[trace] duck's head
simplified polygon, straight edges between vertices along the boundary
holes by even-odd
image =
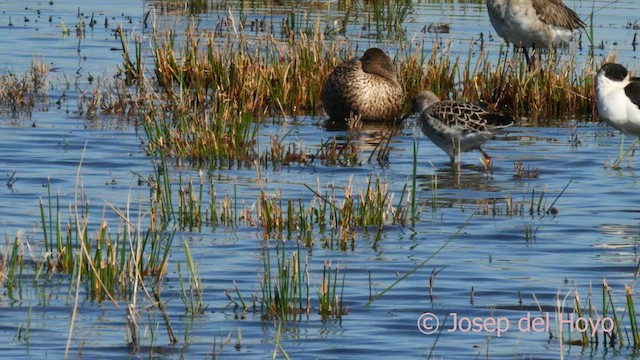
[[[362,64],[362,67],[365,72],[379,74],[388,77],[395,78],[395,69],[391,60],[387,54],[383,50],[374,47],[366,50],[362,57],[359,59]]]

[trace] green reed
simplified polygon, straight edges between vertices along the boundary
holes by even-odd
[[[151,206],[152,218],[158,218],[163,226],[177,225],[178,230],[201,231],[203,226],[213,226],[217,225],[234,226],[241,222],[251,225],[254,225],[253,214],[250,210],[238,208],[237,199],[237,190],[234,184],[232,194],[226,193],[220,197],[216,188],[214,179],[204,179],[212,174],[206,175],[204,171],[199,171],[195,179],[190,175],[185,176],[185,171],[168,165],[165,157],[160,156],[161,160],[153,161],[154,175],[148,179],[151,190]]]
[[[525,235],[524,237],[526,242],[532,242],[536,240],[536,237],[539,226],[537,226],[532,222],[530,223],[525,223]]]
[[[188,281],[186,285],[181,272],[181,267],[179,261],[177,264],[178,279],[181,291],[180,295],[187,312],[190,314],[201,314],[204,312],[205,308],[202,302],[202,297],[204,290],[197,267],[195,263],[189,246],[187,242],[184,242],[185,257],[187,262],[189,274],[188,277]]]
[[[277,317],[284,320],[299,321],[303,314],[309,314],[310,310],[308,263],[308,255],[304,262],[305,266],[303,271],[300,258],[301,249],[299,244],[289,257],[284,243],[277,244],[275,249],[276,259],[275,268],[272,269],[271,252],[268,242],[263,249],[263,256],[264,266],[261,278],[262,300],[262,310],[263,318]]]
[[[567,342],[571,345],[575,345],[596,347],[601,344],[606,347],[619,348],[625,346],[625,338],[624,334],[628,331],[626,338],[631,340],[633,348],[640,348],[640,334],[636,316],[633,298],[633,289],[625,284],[625,301],[624,306],[616,305],[613,299],[612,290],[607,281],[603,278],[601,296],[601,312],[599,312],[592,298],[590,287],[587,301],[583,306],[578,290],[573,290],[573,308],[572,312],[580,321],[579,330],[576,326],[572,326],[568,329],[579,332],[579,340],[571,340],[572,331],[567,331],[568,324],[559,328],[560,333],[559,338],[563,342],[565,331],[569,338]],[[629,315],[628,330],[624,330],[624,319],[625,315]],[[564,310],[559,304],[556,316],[558,318],[564,314]],[[605,324],[614,328],[604,329]],[[623,311],[623,317],[619,313],[621,307]],[[574,319],[574,325],[579,321]],[[606,323],[603,319],[607,319]]]
[[[102,301],[109,299],[113,301],[116,296],[127,298],[133,295],[135,290],[132,286],[133,280],[149,276],[162,278],[166,272],[168,257],[174,234],[164,224],[157,225],[156,219],[152,217],[146,230],[142,229],[144,217],[140,214],[137,221],[131,219],[128,213],[115,207],[110,207],[119,219],[117,231],[112,232],[106,216],[107,206],[103,211],[102,218],[95,222],[91,218],[89,201],[81,186],[75,190],[73,202],[68,206],[68,215],[62,215],[59,195],[52,196],[49,183],[47,200],[40,199],[40,210],[42,230],[46,253],[42,260],[36,266],[54,272],[77,274],[85,287],[88,297],[95,300]]]
[[[32,306],[30,302],[28,309],[27,317],[24,324],[19,324],[18,327],[17,333],[14,339],[15,340],[28,342],[30,334],[32,317]]]
[[[576,291],[578,290],[574,291],[574,311],[576,315],[580,318],[584,319],[585,315],[583,311],[580,303],[580,299],[578,291]],[[588,331],[579,331],[579,332],[583,346],[586,346],[589,342],[589,333],[590,335],[592,329],[591,328],[588,322],[586,326],[587,330]]]
[[[200,164],[206,164],[210,167],[221,168],[229,168],[235,165],[242,166],[250,166],[255,158],[254,146],[258,131],[258,125],[253,122],[253,116],[230,102],[219,103],[217,107],[210,108],[208,103],[193,103],[193,99],[185,93],[177,92],[168,99],[158,99],[158,108],[153,107],[143,116],[142,124],[149,140],[147,150],[150,154],[165,157],[174,157],[190,159],[194,162]]]
[[[119,116],[132,118],[139,115],[147,106],[145,103],[149,96],[146,91],[151,90],[145,85],[133,87],[127,85],[127,79],[122,79],[119,77],[107,78],[99,77],[95,80],[95,84],[92,88],[80,92],[78,96],[78,114],[89,119],[95,119],[103,115]]]
[[[406,224],[414,191],[406,183],[400,192],[392,192],[388,184],[379,177],[372,174],[367,177],[365,187],[361,190],[356,189],[352,180],[344,189],[343,194],[337,193],[335,187],[328,183],[326,193],[320,187],[316,190],[304,185],[312,194],[309,200],[298,198],[285,198],[278,188],[272,193],[268,193],[264,186],[260,170],[256,167],[256,177],[260,190],[255,203],[255,207],[243,209],[239,216],[246,225],[257,226],[262,229],[264,238],[290,239],[294,238],[305,246],[312,247],[317,235],[328,235],[323,242],[323,246],[346,248],[348,243],[355,241],[359,229],[366,229],[370,227],[382,228],[385,224]],[[227,197],[224,201],[224,212],[229,212],[234,198]],[[220,215],[221,224],[224,216]],[[414,209],[414,217],[418,214]]]
[[[285,166],[293,164],[308,164],[312,161],[312,157],[304,151],[306,150],[300,146],[295,142],[285,142],[293,129],[291,129],[286,132],[273,135],[270,138],[270,147],[264,153],[260,155],[259,162],[267,169],[270,164],[273,170],[281,170]]]
[[[607,338],[608,338],[610,344],[615,344],[617,339],[621,347],[624,345],[624,340],[622,332],[621,320],[619,317],[615,307],[613,301],[612,289],[610,288],[606,279],[603,279],[602,286],[602,316],[604,317],[609,316],[609,310],[611,310],[611,316],[615,322],[616,331],[606,335],[604,340],[606,346]],[[630,315],[635,317],[635,314],[630,314]]]
[[[374,0],[368,3],[371,11],[368,14],[368,20],[369,28],[375,28],[377,37],[381,38],[384,32],[389,37],[394,37],[399,38],[405,34],[405,30],[403,26],[407,17],[413,12],[412,2],[408,0]]]
[[[141,81],[144,77],[144,66],[142,50],[142,36],[135,36],[135,60],[131,60],[129,49],[124,31],[121,25],[119,25],[116,31],[116,33],[120,39],[122,48],[123,64],[123,68],[119,72],[124,74],[125,78],[125,83],[128,85],[132,85],[136,81]]]
[[[164,223],[168,223],[174,218],[173,203],[173,190],[170,175],[171,172],[167,163],[167,155],[161,151],[156,159],[152,159],[151,163],[153,168],[153,175],[149,177],[148,181],[151,191],[151,210],[153,213],[151,218],[159,217]]]
[[[0,252],[0,257],[2,260],[0,271],[0,277],[4,279],[3,284],[6,289],[6,293],[9,298],[13,300],[22,298],[23,284],[23,272],[25,264],[24,244],[22,242],[20,234],[17,234],[11,245],[8,237],[6,238],[4,254]],[[13,293],[17,290],[17,294]]]
[[[632,334],[634,348],[640,348],[640,335],[639,331],[640,329],[638,325],[633,298],[633,289],[627,285],[625,285],[625,290],[626,304],[629,316],[630,322],[630,330]]]
[[[228,292],[230,291],[224,291],[225,295],[229,300],[235,307],[240,309],[243,314],[249,307],[245,302],[237,285],[235,281],[233,281],[234,287],[234,291],[237,295],[237,299],[231,296],[232,295]],[[254,304],[254,310],[255,308],[255,302]]]
[[[199,176],[199,186],[196,188],[193,183],[193,179],[190,178],[186,187],[182,187],[182,171],[179,174],[179,183],[181,186],[178,192],[178,211],[177,220],[178,224],[181,229],[188,229],[189,231],[200,230],[202,226],[203,218],[202,214],[203,204],[204,175],[201,172]]]
[[[339,270],[337,266],[333,272],[331,261],[325,261],[323,268],[323,274],[320,289],[318,290],[319,306],[319,313],[322,318],[330,318],[334,317],[339,318],[346,314],[346,309],[343,308],[343,292],[344,288],[345,274],[343,274],[341,287],[338,289],[338,278]]]

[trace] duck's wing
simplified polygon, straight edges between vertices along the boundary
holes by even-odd
[[[361,63],[358,58],[352,58],[351,60],[343,62],[337,65],[331,73],[326,81],[325,86],[327,86],[336,89],[344,88],[351,80],[355,73],[362,70]]]

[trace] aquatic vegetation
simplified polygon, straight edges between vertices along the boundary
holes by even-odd
[[[588,64],[577,65],[573,54],[564,57],[551,52],[545,58],[541,68],[529,71],[524,60],[510,59],[500,51],[500,58],[495,65],[488,61],[486,52],[481,52],[477,62],[477,71],[470,71],[469,66],[463,69],[463,77],[462,98],[468,101],[478,103],[485,102],[490,106],[516,117],[525,116],[533,126],[540,119],[551,119],[578,118],[593,114],[593,76],[590,71]]]
[[[142,81],[144,78],[144,70],[145,72],[142,50],[142,41],[141,36],[135,36],[134,42],[135,50],[135,60],[131,60],[128,43],[123,29],[121,25],[119,25],[116,31],[116,33],[120,39],[122,48],[123,64],[123,69],[117,68],[116,72],[117,76],[124,74],[126,85],[132,85],[136,81]]]
[[[24,74],[20,75],[5,71],[0,77],[0,109],[7,111],[14,117],[25,115],[29,117],[32,112],[39,105],[45,106],[47,103],[47,92],[49,85],[48,76],[51,68],[43,60],[33,60],[29,69]]]
[[[228,34],[222,35],[198,30],[190,24],[179,45],[174,31],[162,30],[154,23],[151,50],[155,79],[160,86],[158,90],[138,81],[138,94],[136,104],[142,116],[150,154],[162,153],[171,157],[185,158],[214,167],[251,166],[255,160],[281,160],[286,163],[297,160],[304,162],[305,149],[292,150],[291,146],[281,142],[275,150],[289,149],[288,155],[276,152],[271,156],[260,156],[255,149],[259,124],[265,117],[286,118],[304,114],[317,115],[320,111],[319,95],[323,82],[337,64],[355,55],[353,49],[341,40],[327,39],[319,16],[312,27],[294,31],[289,23],[290,33],[281,39],[271,36],[250,37],[244,28],[234,28],[235,20],[229,14]],[[450,55],[452,47],[435,40],[428,43],[426,36],[422,41],[398,52],[395,58],[399,78],[409,96],[427,88],[439,93],[452,95],[453,99],[481,103],[514,116],[527,116],[530,120],[586,116],[594,114],[592,76],[588,64],[576,65],[573,53],[565,56],[549,53],[541,69],[529,71],[524,61],[509,57],[502,51],[497,63],[493,65],[484,49],[477,50],[472,46],[465,60]],[[139,41],[136,41],[136,60],[130,60],[122,33],[125,83],[138,79],[145,68],[139,59]],[[91,108],[112,108],[96,102]]]
[[[638,325],[635,309],[633,298],[633,290],[629,285],[625,285],[626,308],[627,308],[629,316],[634,348],[640,348],[640,328]],[[620,328],[619,322],[616,327]],[[621,340],[622,338],[620,335],[619,337]]]
[[[133,119],[138,116],[140,111],[146,107],[144,103],[147,99],[146,89],[148,88],[144,86],[134,88],[127,86],[126,81],[118,78],[108,79],[100,77],[95,81],[95,85],[81,92],[78,97],[78,114],[89,119],[96,119],[100,116],[119,116],[124,118]]]
[[[526,169],[524,168],[524,164],[521,162],[515,162],[514,165],[515,174],[513,176],[514,178],[519,179],[525,179],[538,178],[540,174],[539,169],[535,168],[531,169],[528,165]]]
[[[106,218],[100,220],[93,232],[89,229],[94,224],[89,213],[90,205],[81,188],[78,187],[74,203],[69,206],[68,215],[64,217],[58,196],[53,197],[50,191],[46,200],[40,200],[42,231],[46,253],[43,259],[38,261],[38,267],[44,267],[44,271],[73,274],[77,272],[90,298],[101,301],[108,299],[113,301],[116,297],[131,298],[135,292],[133,285],[138,277],[150,277],[163,278],[166,272],[168,255],[174,235],[165,228],[156,228],[153,220],[145,232],[140,223],[136,224],[129,219],[128,213],[116,208],[111,208],[120,219],[119,231],[112,235],[109,224]],[[140,213],[139,223],[144,218]]]
[[[360,162],[359,157],[360,153],[355,143],[355,135],[352,133],[342,140],[331,137],[321,144],[320,148],[314,158],[319,159],[320,163],[327,166],[359,166],[361,162]]]
[[[25,258],[24,243],[19,233],[17,234],[11,245],[10,239],[6,236],[4,251],[0,251],[0,257],[1,261],[0,266],[0,279],[4,279],[3,284],[6,289],[7,296],[12,299],[22,298],[22,286],[23,272],[25,265]],[[17,290],[17,294],[13,293]]]
[[[180,282],[181,298],[189,314],[201,314],[204,312],[205,308],[202,301],[202,297],[204,290],[197,267],[195,263],[189,246],[187,242],[184,242],[184,249],[188,267],[187,266],[189,272],[186,285],[182,275],[180,263],[177,264],[178,281]]]
[[[601,290],[601,303],[599,307],[595,299],[590,285],[586,301],[582,304],[580,292],[575,288],[564,296],[558,294],[556,300],[556,319],[562,319],[562,322],[557,321],[558,340],[561,346],[565,344],[582,346],[583,348],[600,345],[618,348],[625,346],[631,346],[635,349],[640,348],[640,334],[633,299],[633,288],[628,285],[624,285],[625,291],[625,301],[624,305],[613,303],[613,290],[609,285],[607,280],[603,278]],[[628,315],[628,327],[623,323]],[[573,340],[572,336],[577,334],[578,338]],[[571,303],[571,307],[566,306],[567,302]],[[622,317],[619,313],[622,308]]]
[[[319,306],[319,314],[324,318],[331,318],[333,317],[340,318],[347,313],[347,309],[343,308],[342,304],[343,298],[344,283],[346,275],[343,274],[341,287],[338,289],[338,278],[339,270],[337,266],[333,272],[333,280],[332,277],[332,266],[331,261],[325,261],[323,272],[323,276],[320,289],[318,290]],[[339,289],[341,293],[337,293]]]
[[[508,171],[494,198],[476,200],[474,190],[448,185],[446,175],[421,166],[430,160],[419,157],[417,140],[413,141],[413,162],[407,154],[411,151],[406,126],[372,131],[354,121],[342,132],[319,131],[320,136],[300,135],[299,129],[320,126],[320,86],[334,65],[362,51],[321,16],[293,8],[266,20],[248,20],[243,10],[236,18],[226,2],[153,4],[148,5],[184,13],[206,5],[223,9],[216,27],[200,28],[194,21],[186,34],[155,26],[142,37],[121,27],[113,33],[123,50],[115,78],[101,77],[77,88],[78,114],[91,120],[108,114],[117,120],[132,120],[143,150],[149,157],[149,174],[134,174],[142,191],[140,205],[107,204],[98,209],[79,184],[73,191],[74,201],[63,205],[67,190],[54,191],[50,181],[40,202],[40,218],[33,235],[8,237],[0,254],[0,277],[4,297],[14,302],[23,301],[30,288],[44,283],[64,293],[52,279],[69,288],[67,298],[73,305],[71,323],[82,320],[82,298],[100,303],[126,304],[118,314],[130,354],[148,351],[151,358],[182,339],[186,348],[201,340],[190,338],[191,320],[218,326],[220,311],[206,311],[209,300],[226,288],[223,313],[232,307],[232,328],[212,337],[212,358],[232,341],[242,352],[254,345],[255,327],[248,332],[247,312],[261,315],[265,335],[273,319],[273,351],[288,357],[285,347],[294,334],[285,328],[290,322],[323,321],[323,325],[342,320],[353,293],[363,294],[363,275],[369,273],[369,298],[373,302],[411,275],[424,276],[420,269],[445,249],[456,252],[470,244],[450,249],[457,237],[474,237],[476,217],[486,225],[505,219],[516,240],[524,238],[524,248],[535,248],[544,242],[543,222],[559,212],[555,206],[563,191],[553,200],[547,187],[530,186],[521,192],[510,190],[510,180],[518,190],[541,174],[521,163],[514,164],[515,182]],[[406,91],[414,94],[427,87],[453,99],[483,103],[494,110],[534,119],[590,116],[594,109],[590,99],[592,75],[582,70],[592,64],[573,64],[573,54],[565,54],[542,64],[543,71],[527,71],[525,62],[504,54],[497,61],[475,43],[468,55],[453,56],[450,44],[439,38],[403,39],[403,24],[412,4],[402,1],[355,4],[339,1],[350,13],[342,13],[334,25],[354,26],[350,16],[362,6],[375,12],[366,14],[368,37],[385,40]],[[230,261],[249,262],[247,272],[207,278],[204,266],[199,261],[191,234],[206,240],[207,251],[225,251],[224,246],[244,251]],[[440,266],[419,280],[438,303],[446,276],[438,275]],[[350,262],[358,256],[376,258],[347,277],[341,258]],[[17,329],[16,341],[27,341],[32,333],[29,314]],[[383,268],[393,257],[409,264],[410,271]],[[487,293],[471,286],[470,303],[487,301]],[[628,291],[626,309],[636,336],[632,291]],[[596,306],[577,308],[576,315],[597,319]],[[450,237],[442,229],[461,222],[471,208],[472,215]],[[609,291],[604,314],[618,314]],[[37,97],[51,86],[40,87],[32,104],[48,104]],[[432,219],[421,219],[421,210],[431,206]],[[73,151],[64,138],[74,139],[63,133],[62,151]],[[395,231],[402,232],[403,243],[392,243]],[[475,259],[456,263],[461,267],[481,263]],[[521,241],[503,241],[505,246],[523,245]],[[388,281],[380,292],[378,275]],[[167,329],[166,341],[159,335],[158,328]],[[224,236],[238,237],[221,245]],[[45,295],[38,294],[38,301],[46,305]],[[580,344],[595,343],[580,336]],[[494,183],[489,174],[479,179]],[[82,337],[70,332],[69,341]],[[244,292],[259,287],[257,295]],[[6,182],[13,187],[15,173]],[[398,247],[409,255],[397,256]],[[42,254],[32,254],[33,244]],[[394,161],[403,162],[399,172]],[[355,250],[372,251],[364,256]],[[319,6],[305,3],[291,6]],[[437,337],[430,350],[436,350]]]
[[[303,269],[301,263],[301,250],[299,245],[288,258],[285,243],[277,244],[274,252],[276,256],[274,269],[272,269],[271,251],[267,241],[263,251],[264,269],[260,280],[262,292],[262,310],[263,318],[268,319],[275,317],[289,321],[299,321],[303,314],[309,315],[311,308],[309,293],[310,281],[308,269],[308,254],[305,258]]]
[[[408,0],[402,0],[398,1],[390,0],[376,0],[369,3],[371,11],[367,12],[368,16],[367,23],[369,28],[374,28],[378,37],[380,37],[385,31],[388,37],[395,36],[402,36],[405,32],[403,24],[407,18],[413,11],[412,2]]]
[[[249,40],[249,35],[242,29],[219,39],[217,34],[197,31],[194,26],[189,27],[184,37],[183,46],[177,49],[174,31],[161,31],[154,26],[153,45],[154,73],[159,84],[167,91],[171,92],[180,87],[188,87],[200,101],[211,100],[214,104],[232,100],[244,111],[254,114],[291,116],[301,111],[318,109],[318,95],[324,79],[340,60],[341,56],[350,57],[351,53],[342,53],[340,43],[334,42],[325,43],[321,23],[317,21],[312,34],[298,33],[296,37],[279,40],[271,36],[259,37],[255,40]]]
[[[313,246],[314,234],[324,235],[328,232],[329,242],[323,245],[332,248],[337,247],[345,251],[349,243],[353,248],[359,230],[371,227],[380,228],[387,224],[406,224],[412,196],[411,191],[406,184],[399,196],[399,200],[394,204],[393,198],[395,194],[390,191],[389,185],[378,176],[374,179],[372,174],[366,181],[366,187],[362,190],[355,190],[355,185],[351,182],[343,188],[344,193],[340,196],[336,194],[335,187],[331,184],[327,185],[325,191],[320,187],[314,189],[305,184],[306,189],[313,195],[307,206],[302,199],[295,199],[283,200],[280,192],[270,195],[265,191],[260,172],[256,176],[261,189],[257,209],[257,218],[266,238],[273,236],[280,239],[285,233],[288,239],[294,234],[308,247]]]

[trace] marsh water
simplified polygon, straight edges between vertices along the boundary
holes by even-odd
[[[476,153],[464,154],[460,177],[451,173],[447,156],[425,138],[411,119],[392,140],[387,162],[370,161],[371,144],[381,130],[364,128],[357,140],[358,159],[348,166],[298,165],[262,170],[265,191],[289,199],[311,199],[309,188],[331,186],[364,191],[371,174],[388,184],[396,200],[413,179],[414,143],[417,147],[416,189],[420,212],[415,223],[385,226],[382,232],[364,229],[347,249],[324,248],[321,238],[300,253],[308,263],[313,308],[307,318],[281,322],[264,318],[259,308],[240,313],[224,294],[241,294],[249,304],[253,295],[261,296],[260,280],[264,266],[264,230],[249,224],[206,227],[192,231],[177,229],[170,256],[163,300],[178,343],[170,345],[162,317],[154,305],[139,310],[140,350],[128,348],[127,302],[92,301],[80,291],[76,317],[72,319],[76,290],[68,274],[40,274],[26,266],[20,289],[0,293],[0,355],[9,358],[62,358],[69,340],[71,358],[191,358],[234,357],[349,358],[472,358],[637,357],[627,338],[624,346],[582,346],[561,338],[554,320],[573,313],[557,309],[558,302],[572,310],[576,291],[584,307],[590,297],[601,312],[603,278],[612,289],[613,301],[627,331],[625,285],[630,286],[636,303],[637,241],[640,230],[640,158],[618,171],[604,166],[618,155],[622,135],[593,119],[549,119],[554,127],[531,127],[524,119],[484,147],[493,158],[493,172],[485,172]],[[143,180],[153,174],[152,163],[144,150],[145,136],[134,119],[106,116],[89,119],[78,113],[77,98],[95,84],[88,79],[113,76],[117,65],[123,63],[119,40],[113,33],[118,24],[144,35],[147,11],[180,24],[195,16],[200,28],[213,28],[231,13],[240,18],[242,5],[248,18],[279,22],[292,9],[303,16],[338,16],[342,13],[335,2],[295,2],[217,3],[206,14],[159,14],[160,2],[142,1],[83,2],[79,1],[0,2],[0,61],[6,73],[26,72],[34,58],[51,65],[49,94],[30,114],[13,115],[10,108],[0,112],[0,181],[0,225],[7,244],[0,247],[4,259],[17,235],[30,246],[23,248],[28,259],[44,258],[40,200],[57,193],[65,213],[81,186],[90,203],[89,213],[96,224],[104,215],[117,231],[115,208],[137,211],[149,202],[149,188]],[[453,53],[465,55],[481,36],[489,54],[496,57],[502,42],[493,32],[483,3],[414,1],[405,25],[407,41],[426,36],[452,40]],[[640,19],[640,4],[635,1],[571,1],[566,1],[588,24],[592,12],[597,59],[615,51],[621,63],[636,69],[635,29]],[[275,119],[259,126],[266,145],[271,134],[282,134],[313,151],[330,138],[346,135],[319,127],[322,117],[301,116],[294,121]],[[254,207],[259,195],[255,168],[203,171],[221,197],[228,193],[246,208]],[[185,263],[184,242],[189,243],[205,289],[202,300],[207,307],[203,314],[188,315],[180,298],[176,263]],[[316,309],[324,261],[339,269],[343,305],[349,312],[340,318],[322,319]],[[393,52],[393,41],[371,35],[364,4],[343,35],[363,49],[374,45]],[[509,328],[498,334],[493,326],[467,328],[466,319],[508,319]],[[439,317],[441,330],[429,335],[420,331],[424,312]],[[73,31],[81,16],[85,22],[93,16],[98,23],[79,37]],[[584,36],[571,47],[578,59],[587,59],[587,42]],[[520,326],[549,314],[550,329]],[[199,178],[198,167],[176,166],[184,178]],[[422,32],[429,24],[450,24],[448,33]],[[516,178],[515,162],[535,176]],[[521,205],[521,211],[510,211],[507,204]],[[64,36],[61,22],[72,31]],[[369,305],[370,298],[385,291]]]

